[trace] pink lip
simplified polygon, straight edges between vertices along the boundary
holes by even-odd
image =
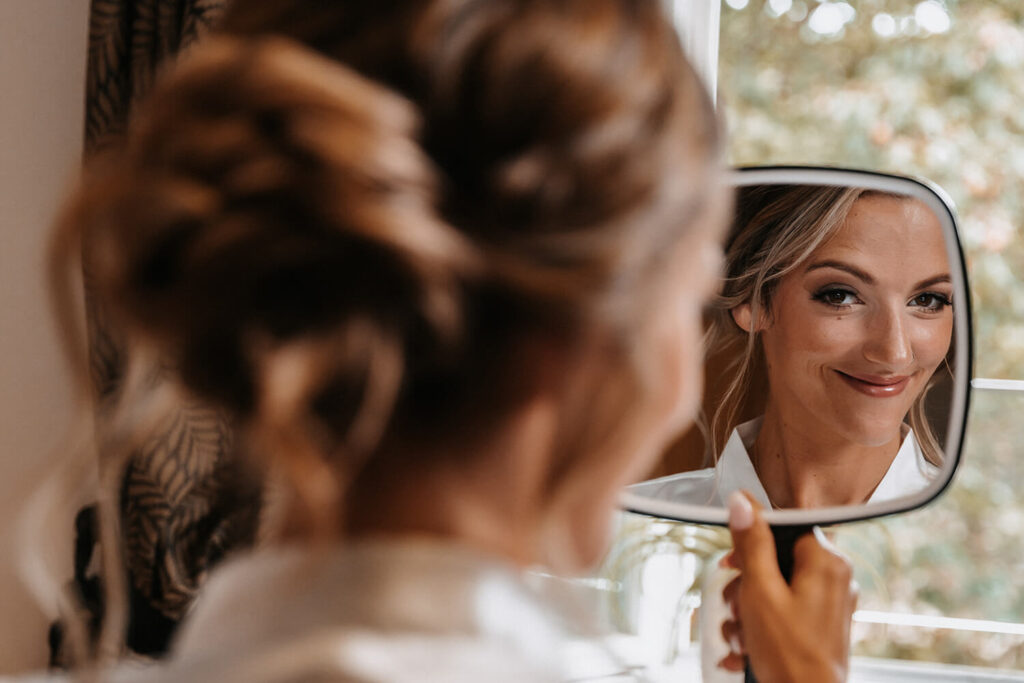
[[[855,375],[848,374],[837,370],[837,374],[852,388],[866,395],[873,397],[892,397],[901,394],[909,384],[910,376],[884,376],[859,374]]]

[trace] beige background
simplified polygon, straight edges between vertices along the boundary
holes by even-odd
[[[89,0],[0,0],[0,674],[46,665],[46,617],[14,572],[22,553],[14,532],[17,515],[46,472],[51,471],[72,413],[68,377],[57,346],[49,312],[43,266],[44,246],[55,209],[78,163],[82,142]]]

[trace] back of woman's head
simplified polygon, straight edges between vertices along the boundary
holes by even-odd
[[[138,343],[152,347],[178,370],[184,386],[258,432],[266,449],[287,450],[293,479],[317,478],[324,455],[344,460],[352,471],[384,441],[435,443],[485,428],[540,380],[519,351],[522,341],[540,336],[569,348],[585,329],[600,328],[616,341],[626,366],[628,331],[645,312],[643,289],[661,273],[666,252],[703,218],[708,206],[720,197],[717,124],[708,96],[682,55],[677,39],[657,0],[310,2],[238,1],[229,12],[222,35],[199,47],[158,86],[139,112],[122,148],[94,170],[65,213],[65,230],[81,231],[96,291]]]
[[[641,264],[691,225],[717,181],[718,128],[709,97],[682,54],[677,36],[658,0],[435,0],[431,2],[316,2],[285,0],[234,0],[221,27],[232,35],[283,34],[394,88],[416,104],[423,118],[419,139],[441,176],[441,209],[446,219],[498,256],[502,263],[528,270],[529,286],[590,305],[625,272],[642,273]]]
[[[386,375],[397,381],[404,356],[400,341],[415,328],[419,350],[437,352],[457,333],[459,288],[474,266],[473,250],[433,213],[435,175],[411,136],[417,119],[409,104],[358,76],[283,40],[241,42],[218,40],[199,50],[155,91],[138,116],[122,148],[96,164],[64,221],[83,232],[90,274],[101,299],[110,305],[119,323],[140,334],[132,340],[168,354],[187,387],[244,418],[261,411],[282,411],[288,398],[337,391],[330,380],[337,375],[366,375],[367,386],[379,386]],[[318,361],[306,371],[288,373],[292,387],[275,386],[274,368],[289,361],[278,353],[296,340]]]

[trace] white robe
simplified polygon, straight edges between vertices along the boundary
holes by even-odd
[[[639,483],[628,488],[630,493],[656,499],[683,502],[696,505],[724,506],[729,494],[740,489],[748,490],[767,510],[772,507],[767,494],[754,468],[749,455],[749,449],[754,443],[760,430],[763,417],[738,425],[731,434],[715,467],[662,477]],[[911,429],[904,424],[902,431],[902,443],[889,468],[867,502],[872,503],[889,500],[919,492],[929,485],[938,473],[938,469],[927,461]]]
[[[581,602],[574,583],[530,573],[455,543],[425,538],[353,542],[321,547],[276,547],[245,553],[215,569],[178,634],[168,658],[150,666],[122,665],[102,677],[104,683],[418,683],[537,683],[638,681],[638,673],[610,649],[591,621],[592,604]],[[74,683],[74,679],[64,675],[0,678],[11,683]]]

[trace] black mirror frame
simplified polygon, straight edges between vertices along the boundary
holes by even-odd
[[[830,507],[807,510],[765,510],[765,520],[776,527],[803,527],[853,522],[905,513],[928,505],[941,495],[951,484],[960,466],[970,406],[974,363],[973,313],[970,287],[955,205],[942,188],[927,180],[868,170],[818,166],[755,166],[736,168],[732,176],[733,187],[761,184],[802,184],[860,186],[915,196],[933,209],[941,222],[954,279],[954,333],[957,341],[953,400],[944,450],[948,464],[934,483],[917,494],[888,501],[857,506]],[[699,506],[646,499],[626,491],[620,498],[620,506],[626,511],[675,521],[723,526],[727,524],[727,511],[721,507]]]

